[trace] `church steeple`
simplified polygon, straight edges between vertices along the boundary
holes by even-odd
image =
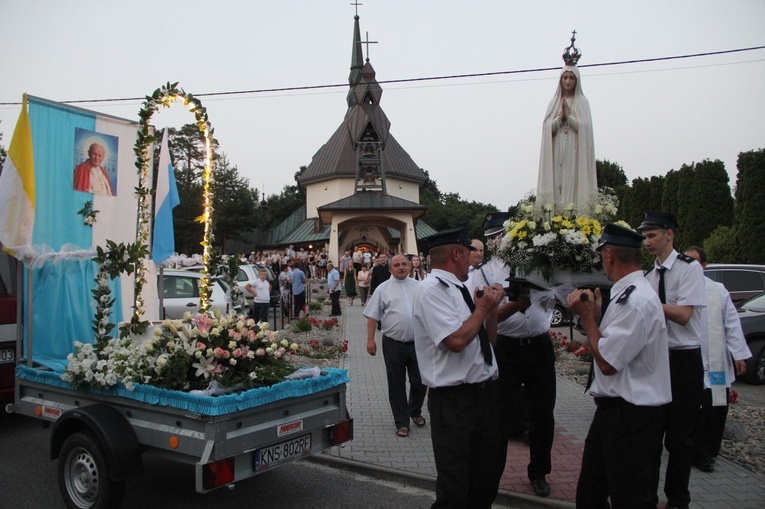
[[[360,35],[359,17],[356,13],[354,17],[354,29],[351,64],[349,78],[349,83],[351,87],[347,100],[350,109],[356,102],[352,93],[354,86],[358,84],[361,78],[362,70],[364,66],[364,61],[362,49],[362,43]]]

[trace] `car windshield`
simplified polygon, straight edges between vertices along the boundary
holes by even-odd
[[[740,309],[745,311],[760,312],[765,312],[765,293],[761,293],[761,294],[746,301],[740,305]]]

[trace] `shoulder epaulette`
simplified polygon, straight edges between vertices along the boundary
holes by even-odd
[[[679,253],[677,256],[678,259],[683,261],[687,263],[691,263],[697,260],[694,259],[694,258],[684,254],[685,253]]]
[[[651,268],[646,271],[645,270],[644,276],[649,274],[655,267],[655,265],[651,267]]]
[[[616,302],[618,305],[627,301],[630,295],[635,289],[635,285],[629,285],[619,297]]]
[[[441,284],[448,288],[449,286],[449,284],[440,277],[439,276],[435,276],[439,281]]]

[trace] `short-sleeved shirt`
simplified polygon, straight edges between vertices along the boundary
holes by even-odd
[[[366,318],[371,318],[380,322],[382,334],[394,340],[406,343],[414,341],[414,329],[413,320],[414,300],[419,288],[419,283],[413,279],[407,277],[402,280],[393,277],[379,285],[367,304],[363,314]]]
[[[671,393],[667,328],[659,298],[643,276],[642,271],[638,270],[631,273],[616,282],[611,290],[611,300],[600,324],[601,338],[598,345],[601,354],[606,361],[617,370],[617,374],[605,376],[595,362],[595,377],[589,392],[596,397],[620,397],[633,404],[643,406],[658,406],[671,402]]]
[[[339,283],[340,275],[337,269],[333,268],[332,270],[328,272],[327,277],[327,285],[330,293],[337,291],[337,292],[341,291],[341,283]],[[335,283],[338,283],[336,289],[334,289]]]
[[[363,255],[363,260],[365,264],[366,264],[370,263],[372,258],[371,253],[367,252],[364,252]]]
[[[497,377],[498,373],[496,361],[489,365],[485,363],[478,336],[460,352],[453,352],[442,344],[443,340],[458,330],[470,316],[471,312],[458,287],[464,285],[452,273],[439,269],[433,269],[429,277],[422,281],[414,305],[414,324],[416,353],[423,383],[429,387],[441,387],[454,386],[467,383],[480,383]]]
[[[291,276],[292,280],[292,289],[293,295],[298,295],[304,291],[305,291],[305,284],[304,286],[305,275],[303,271],[296,267],[293,268]]]
[[[533,303],[522,312],[514,313],[504,320],[498,323],[498,334],[518,338],[525,338],[539,336],[549,331],[550,325],[549,315],[540,304]],[[473,272],[472,284],[473,288],[480,288],[484,286],[489,286],[494,283],[501,283],[504,288],[508,286],[507,278],[511,275],[510,267],[498,257],[494,257]],[[502,303],[508,302],[506,297]]]
[[[354,251],[352,255],[352,259],[353,263],[361,263],[363,258],[363,253],[359,251]]]
[[[254,291],[258,294],[253,299],[254,302],[261,303],[266,303],[270,302],[270,283],[266,280],[262,280],[259,278],[251,284]]]
[[[674,305],[693,306],[694,310],[686,326],[667,320],[669,343],[669,349],[684,349],[699,348],[702,335],[704,333],[701,313],[700,309],[706,306],[706,293],[704,285],[703,269],[699,263],[692,259],[690,263],[678,257],[678,253],[674,249],[661,266],[656,260],[653,268],[644,276],[658,295],[659,273],[658,269],[663,266],[667,269],[664,276],[665,286],[666,304]]]

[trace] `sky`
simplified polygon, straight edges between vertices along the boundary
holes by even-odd
[[[391,132],[419,166],[428,171],[440,190],[505,209],[535,190],[544,112],[556,89],[563,49],[569,44],[572,30],[577,30],[576,46],[582,51],[580,66],[765,46],[765,0],[649,0],[635,1],[583,0],[568,2],[545,0],[361,0],[357,8],[348,0],[88,1],[0,0],[0,103],[20,103],[23,92],[55,101],[134,98],[148,95],[168,81],[201,98],[223,152],[252,186],[271,195],[294,183],[294,173],[309,162],[344,119],[348,87],[204,97],[209,93],[345,84],[350,70],[354,13],[358,7],[362,38],[369,37],[369,57],[378,81],[551,68],[555,70],[458,79],[383,84],[381,106],[391,122]],[[658,175],[704,159],[723,160],[734,186],[738,153],[765,147],[764,115],[765,49],[716,56],[581,69],[581,85],[592,109],[596,157],[620,164],[629,179]],[[85,108],[137,121],[141,100],[76,104]],[[20,110],[19,104],[0,104],[1,143],[7,148]],[[193,115],[179,106],[154,115],[153,124],[160,128],[193,122]]]

